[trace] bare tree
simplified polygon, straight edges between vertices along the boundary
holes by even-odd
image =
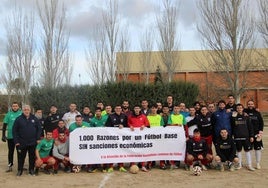
[[[258,25],[258,29],[261,34],[262,37],[264,41],[264,45],[267,49],[268,47],[268,4],[267,0],[259,0],[259,5],[260,21]],[[266,69],[264,70],[268,70],[268,54],[267,52],[265,53],[260,55],[263,57],[261,63],[262,61],[263,67]]]
[[[105,54],[104,50],[105,46],[105,37],[104,30],[103,26],[101,24],[94,26],[95,29],[93,30],[92,35],[93,40],[89,41],[88,46],[88,47],[85,52],[87,61],[87,66],[91,81],[96,85],[100,85],[104,83],[107,79],[106,78],[106,69]]]
[[[32,74],[32,66],[34,66],[33,55],[34,57],[34,17],[32,13],[30,14],[23,13],[19,7],[15,7],[14,11],[12,12],[12,16],[9,17],[6,22],[6,28],[7,44],[6,48],[8,61],[7,59],[8,66],[7,64],[8,73],[7,71],[6,81],[7,89],[11,92],[11,79],[17,80],[16,93],[21,96],[22,103],[29,103],[29,96],[31,84]]]
[[[42,23],[43,35],[41,39],[42,41],[42,46],[40,50],[40,54],[42,67],[42,74],[41,72],[43,78],[42,83],[45,87],[54,88],[65,83],[65,84],[69,84],[68,80],[70,79],[72,72],[72,65],[70,60],[70,56],[68,48],[69,38],[69,33],[66,33],[66,29],[65,25],[66,21],[66,10],[64,4],[59,4],[59,1],[55,0],[44,0],[42,5],[38,3],[38,11],[41,22]]]
[[[12,68],[11,64],[7,62],[5,65],[6,65],[6,67],[4,71],[6,71],[1,74],[0,83],[1,84],[3,84],[6,90],[8,98],[7,104],[9,108],[11,105],[11,99],[13,94],[15,94],[14,91],[14,85],[12,83],[13,80],[15,75],[13,74],[14,72],[12,69]]]
[[[178,48],[179,50],[179,46],[177,38],[177,32],[178,18],[177,14],[178,8],[177,8],[175,3],[173,4],[171,0],[162,0],[163,6],[164,8],[160,15],[156,17],[157,23],[157,28],[159,32],[160,36],[160,40],[158,42],[158,48],[160,52],[160,56],[162,61],[165,66],[167,72],[168,78],[168,82],[171,82],[173,78],[174,71],[180,66]]]
[[[115,72],[116,64],[116,48],[118,40],[119,23],[118,12],[118,1],[116,0],[109,0],[109,3],[108,3],[105,11],[103,11],[103,20],[105,29],[106,43],[105,49],[105,53],[107,64],[108,71],[107,72],[107,80],[111,82],[117,81],[116,80]]]
[[[140,42],[141,53],[139,59],[143,67],[144,72],[142,73],[144,77],[146,85],[147,83],[148,85],[150,76],[150,71],[152,70],[154,65],[152,61],[152,53],[154,44],[153,43],[153,39],[152,30],[148,28],[141,37]]]
[[[130,63],[131,55],[127,53],[129,51],[131,44],[130,45],[130,40],[128,31],[128,27],[126,26],[120,35],[120,37],[118,42],[117,59],[116,57],[117,63],[116,61],[117,70],[119,70],[122,76],[123,80],[123,81],[127,81],[128,79],[130,67]]]
[[[250,13],[248,1],[238,0],[228,0],[224,1],[218,0],[214,1],[208,0],[204,0],[198,2],[198,7],[200,11],[200,23],[197,27],[202,39],[202,46],[209,51],[205,52],[209,54],[206,58],[209,63],[205,70],[210,71],[217,72],[217,77],[223,85],[218,85],[220,90],[229,90],[234,95],[238,102],[240,101],[240,95],[245,91],[247,82],[246,81],[248,71],[254,66],[253,59],[252,59],[254,51],[254,29],[255,31],[254,19]]]

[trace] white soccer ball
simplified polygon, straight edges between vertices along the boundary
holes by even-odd
[[[133,174],[137,174],[139,170],[139,167],[136,165],[132,165],[129,170],[129,172]]]
[[[77,173],[79,173],[81,170],[81,166],[77,165],[74,165],[72,168],[72,172]]]
[[[200,176],[202,172],[202,168],[199,166],[194,166],[193,169],[193,175],[198,176]]]

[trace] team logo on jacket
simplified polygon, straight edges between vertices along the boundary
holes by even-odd
[[[35,123],[35,120],[32,120],[32,123]]]
[[[124,119],[120,119],[120,122],[123,123]]]

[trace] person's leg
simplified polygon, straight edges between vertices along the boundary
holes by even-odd
[[[27,151],[28,150],[24,147],[25,148],[22,148],[19,146],[16,147],[17,151],[18,165],[18,171],[17,176],[21,176],[23,171],[23,168],[24,164]]]
[[[15,144],[13,139],[7,139],[8,149],[8,168],[6,172],[11,172],[12,170],[13,163],[14,157]]]
[[[29,167],[29,173],[32,175],[34,175],[35,158],[35,151],[36,145],[32,145],[34,146],[30,146],[26,147],[28,148]]]

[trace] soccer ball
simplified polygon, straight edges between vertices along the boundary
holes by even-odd
[[[77,165],[74,165],[72,168],[72,172],[77,173],[79,173],[81,170],[81,166]]]
[[[202,172],[202,168],[199,166],[194,166],[193,169],[193,175],[198,176],[200,176]]]
[[[139,167],[136,165],[132,165],[129,170],[129,172],[133,174],[137,174],[139,170]]]

